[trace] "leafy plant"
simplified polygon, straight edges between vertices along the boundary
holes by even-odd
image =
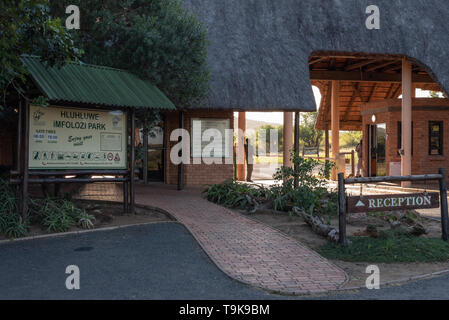
[[[95,219],[95,217],[86,213],[85,211],[84,211],[80,213],[78,217],[78,226],[84,229],[90,229],[94,228],[94,224],[93,222]]]
[[[288,211],[292,206],[296,206],[311,214],[328,215],[329,219],[332,215],[337,214],[338,204],[338,197],[336,192],[329,192],[325,186],[326,181],[323,178],[331,168],[331,166],[312,159],[304,159],[293,155],[293,161],[295,168],[282,167],[275,173],[274,177],[278,183],[268,187],[264,187],[229,181],[219,184],[211,186],[203,192],[208,200],[226,206],[244,208],[248,206],[248,202],[247,195],[260,203],[266,202],[270,202],[274,210],[281,211]],[[293,183],[297,177],[299,186],[296,189]]]
[[[209,201],[229,207],[237,207],[243,209],[248,205],[248,200],[246,196],[247,195],[251,196],[254,199],[267,199],[267,192],[265,188],[260,186],[256,187],[249,185],[230,180],[220,184],[213,185],[207,188],[203,193]]]
[[[84,209],[77,208],[74,203],[66,199],[57,199],[48,198],[41,200],[33,200],[31,206],[34,218],[38,222],[45,228],[47,232],[65,232],[72,226],[78,226],[82,228],[89,229],[94,227],[93,221],[96,219],[92,216],[87,214]]]
[[[23,221],[22,217],[17,214],[18,210],[17,209],[16,200],[14,191],[8,183],[4,180],[0,178],[0,232],[11,238],[15,238],[27,235],[27,222]]]

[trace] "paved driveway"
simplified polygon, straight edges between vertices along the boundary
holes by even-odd
[[[0,245],[0,299],[231,299],[262,299],[269,298],[267,294],[249,287],[231,279],[216,268],[182,225],[175,223],[162,223],[114,230],[18,242]],[[65,270],[68,265],[76,265],[80,268],[81,290],[68,291],[65,286],[66,275]]]
[[[104,231],[4,244],[0,244],[0,299],[194,299],[305,299],[300,297],[291,297],[272,295],[233,280],[220,271],[209,259],[182,225],[175,223],[162,223],[149,225],[125,228],[109,231]],[[362,290],[358,292],[316,297],[313,299],[449,299],[449,291],[447,287],[449,275],[374,291]],[[78,265],[81,273],[81,289],[77,291],[70,291],[65,288],[65,267],[72,264]]]

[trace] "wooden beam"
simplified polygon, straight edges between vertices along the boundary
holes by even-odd
[[[357,93],[363,103],[363,101],[362,97],[359,89],[360,83],[355,83],[353,87],[354,87],[354,90],[350,101],[348,105],[350,107],[348,108],[347,108],[343,117],[344,118],[346,118],[348,115],[351,109],[351,107],[355,99]]]
[[[337,81],[360,82],[380,82],[401,83],[402,79],[401,74],[374,73],[360,72],[329,71],[310,71],[310,79],[313,81]],[[425,75],[413,74],[412,81],[416,83],[421,83],[434,84],[435,82],[429,75]]]
[[[321,57],[314,59],[310,60],[309,65],[312,65],[321,61],[328,59],[328,57]]]
[[[373,63],[378,62],[378,60],[372,59],[371,60],[365,61],[360,62],[355,64],[349,65],[345,70],[345,71],[349,71],[360,68]]]
[[[402,86],[403,85],[399,84],[396,89],[393,93],[391,97],[391,98],[395,98],[399,96],[400,91],[402,87]]]
[[[376,87],[377,83],[375,83],[372,88],[371,92],[367,100],[367,102],[370,102],[373,96],[376,89]]]
[[[393,92],[395,86],[396,85],[392,84],[385,97],[385,99],[390,99],[391,96]]]
[[[400,61],[388,61],[388,62],[368,68],[364,71],[369,72],[370,72],[374,71],[378,69],[381,69],[387,66],[389,66],[393,64],[400,63]]]

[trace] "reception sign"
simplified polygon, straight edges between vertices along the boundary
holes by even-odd
[[[119,111],[114,111],[55,107],[51,106],[47,107],[31,106],[30,107],[29,169],[127,169],[126,118],[126,113]]]
[[[366,212],[376,212],[400,210],[421,209],[438,208],[440,204],[439,201],[439,193],[432,192],[430,193],[406,194],[376,195],[366,195],[362,197],[358,196],[352,197],[348,197],[347,204],[348,208],[347,211],[351,213]]]

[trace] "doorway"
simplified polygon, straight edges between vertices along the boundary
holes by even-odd
[[[367,129],[368,135],[368,174],[370,177],[379,176],[386,176],[386,141],[387,137],[386,130],[386,123],[382,123],[380,124],[372,125],[368,125]]]
[[[164,181],[164,176],[165,150],[164,127],[164,122],[162,122],[157,125],[149,132],[148,139],[148,146],[146,151],[147,153],[147,175],[148,181]]]

